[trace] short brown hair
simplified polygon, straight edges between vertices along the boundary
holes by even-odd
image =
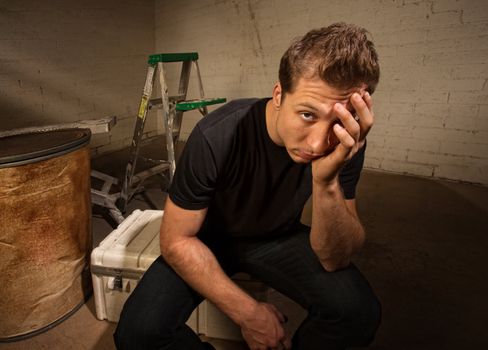
[[[283,92],[282,97],[288,92],[292,92],[299,78],[304,77],[310,78],[317,77],[336,88],[347,89],[358,86],[364,83],[368,85],[367,91],[373,93],[379,80],[380,72],[377,53],[371,40],[368,39],[368,32],[363,28],[353,25],[342,23],[336,23],[327,27],[311,30],[302,37],[295,40],[281,58],[279,73],[279,79]]]

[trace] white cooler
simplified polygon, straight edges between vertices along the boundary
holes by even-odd
[[[136,210],[128,217],[93,250],[91,256],[91,267],[96,313],[97,319],[118,322],[122,307],[144,273],[156,258],[160,256],[159,239],[159,232],[163,211],[157,210]],[[224,314],[211,303],[205,300],[191,315],[187,323],[197,334],[202,334],[208,337],[235,340],[242,340],[240,329]],[[267,301],[277,305],[288,317],[293,316],[293,320],[285,328],[292,333],[296,327],[298,322],[303,319],[304,313],[300,307],[270,288],[266,287],[263,283],[249,279],[246,275],[240,274],[232,279],[256,299],[260,301]],[[298,318],[294,316],[298,314]]]

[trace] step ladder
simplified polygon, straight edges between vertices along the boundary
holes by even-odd
[[[198,53],[194,52],[187,53],[168,53],[149,55],[146,80],[138,112],[130,152],[130,156],[126,168],[125,175],[117,205],[121,212],[125,212],[127,204],[134,195],[143,190],[142,185],[145,179],[153,175],[169,173],[169,182],[171,183],[175,169],[175,146],[179,137],[183,113],[192,110],[199,110],[204,117],[208,112],[207,106],[226,102],[226,98],[205,98],[202,81],[198,64]],[[148,109],[162,109],[166,138],[167,160],[149,160],[156,165],[136,174],[136,167],[139,157],[139,152]],[[164,63],[173,63],[182,62],[178,93],[171,97],[168,93]],[[198,80],[200,99],[186,100],[192,65],[195,65]],[[161,92],[161,97],[151,99],[156,75],[158,75]]]

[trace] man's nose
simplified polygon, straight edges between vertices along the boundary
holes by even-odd
[[[313,127],[308,136],[307,142],[310,149],[313,153],[317,155],[321,155],[325,153],[329,146],[330,140],[333,135],[329,135],[332,133],[333,134],[332,128],[332,124],[328,123],[321,124],[317,124]]]

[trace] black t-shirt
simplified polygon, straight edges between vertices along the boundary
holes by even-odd
[[[267,131],[265,114],[266,104],[269,99],[243,99],[233,101],[214,111],[198,122],[191,134],[179,160],[169,193],[171,200],[180,207],[192,210],[208,208],[203,230],[238,237],[272,237],[286,232],[298,225],[304,204],[311,195],[312,187],[311,165],[295,163],[288,154],[285,148],[277,145],[271,140]],[[364,161],[364,146],[342,169],[339,180],[346,199],[355,198],[355,189]]]

